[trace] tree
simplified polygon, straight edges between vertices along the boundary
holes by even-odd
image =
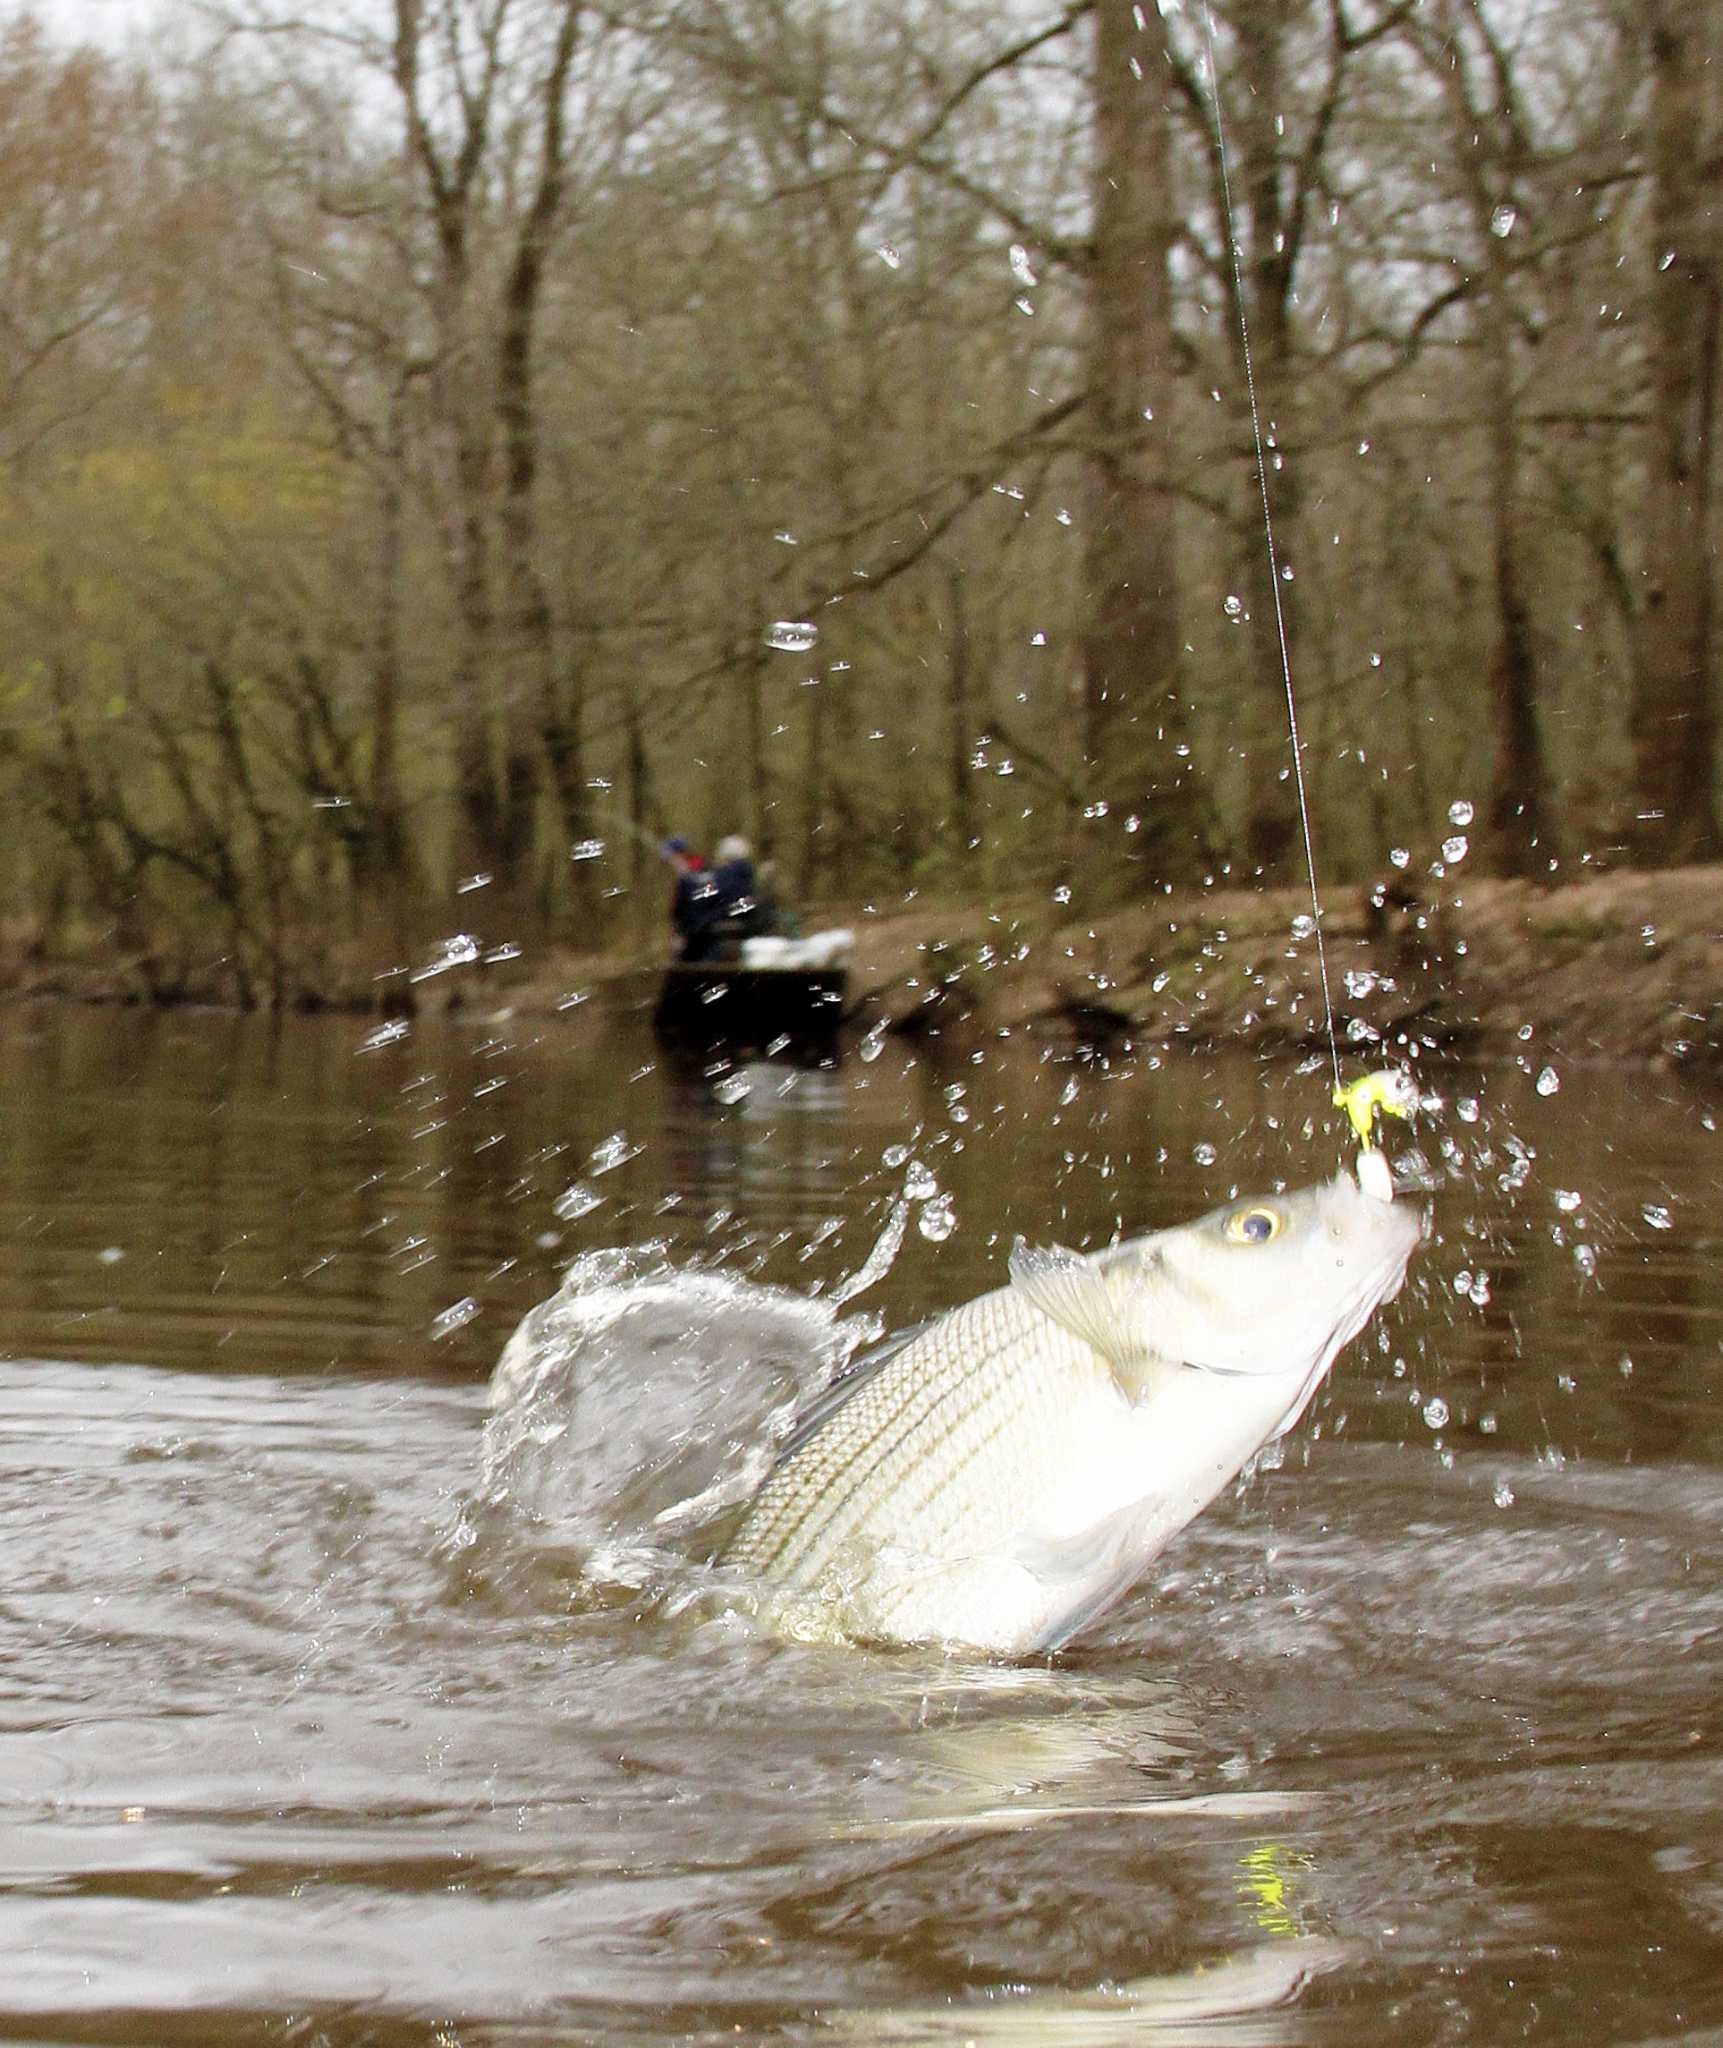
[[[1655,866],[1715,859],[1723,850],[1715,799],[1716,438],[1723,273],[1723,134],[1720,130],[1711,9],[1701,0],[1648,0],[1643,16],[1651,84],[1649,130],[1650,369],[1641,601],[1634,639],[1632,730],[1636,852]]]
[[[32,16],[18,13],[0,24],[0,462],[18,484],[43,452],[71,441],[113,391],[136,354],[146,302],[147,247],[160,213],[159,164],[152,142],[157,111],[146,83],[91,49],[56,50]]]
[[[1139,816],[1148,879],[1158,881],[1196,871],[1207,852],[1206,794],[1189,754],[1179,676],[1181,649],[1174,497],[1170,488],[1175,446],[1171,255],[1175,234],[1169,99],[1173,89],[1162,19],[1125,0],[1098,0],[1094,10],[1092,258],[1089,273],[1088,417],[1090,485],[1085,548],[1087,616],[1083,633],[1083,755],[1091,785],[1108,807]]]
[[[1547,872],[1553,851],[1547,766],[1539,714],[1539,683],[1523,537],[1521,424],[1515,339],[1520,317],[1514,298],[1517,264],[1513,252],[1531,232],[1521,219],[1533,213],[1528,182],[1538,170],[1538,153],[1511,54],[1478,0],[1442,0],[1435,15],[1419,28],[1419,45],[1444,94],[1449,113],[1450,160],[1456,168],[1470,243],[1467,258],[1473,277],[1470,302],[1480,369],[1480,408],[1487,458],[1493,636],[1487,671],[1494,726],[1494,756],[1487,826],[1498,864],[1509,873]]]

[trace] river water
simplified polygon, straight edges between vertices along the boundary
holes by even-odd
[[[1412,1282],[1351,1351],[1282,1453],[1163,1552],[1140,1588],[1061,1656],[1018,1665],[784,1645],[712,1609],[594,1590],[530,1536],[472,1541],[487,1376],[513,1325],[578,1256],[628,1246],[639,1263],[826,1296],[906,1217],[889,1270],[848,1308],[890,1329],[998,1282],[1014,1235],[1085,1245],[1184,1218],[1240,1189],[1331,1173],[1342,1151],[1321,1071],[1192,1057],[1083,1064],[1021,1039],[869,1048],[830,1071],[675,1072],[631,1017],[588,1002],[559,1016],[441,1022],[379,1044],[366,1024],[32,1009],[0,1017],[0,1641],[0,2039],[108,2043],[1013,2042],[1723,2042],[1723,1285],[1718,1280],[1719,1088],[1525,1055],[1484,1071],[1431,1064],[1416,1142],[1440,1181]]]

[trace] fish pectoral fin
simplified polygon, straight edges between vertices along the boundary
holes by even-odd
[[[1110,1606],[1141,1576],[1154,1547],[1148,1540],[1149,1519],[1143,1502],[1129,1503],[1078,1532],[1052,1539],[1021,1534],[1011,1547],[1011,1557],[1044,1585],[1068,1596],[1055,1621],[1036,1639],[1034,1649],[1057,1649]]]
[[[1054,1538],[1022,1532],[1010,1543],[1010,1557],[1047,1585],[1069,1585],[1100,1577],[1110,1579],[1135,1553],[1144,1511],[1142,1502],[1131,1502],[1074,1532]]]
[[[1085,1257],[1060,1246],[1032,1247],[1018,1243],[1009,1260],[1011,1284],[1030,1304],[1094,1350],[1106,1363],[1126,1398],[1139,1403],[1181,1368],[1181,1362],[1159,1353],[1146,1344],[1127,1318],[1104,1270]]]

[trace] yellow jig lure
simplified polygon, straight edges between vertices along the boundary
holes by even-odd
[[[1399,1070],[1380,1070],[1334,1090],[1334,1104],[1345,1109],[1361,1146],[1357,1173],[1361,1189],[1382,1201],[1393,1200],[1392,1174],[1385,1156],[1372,1142],[1374,1122],[1379,1112],[1408,1119],[1417,1105],[1419,1091],[1409,1075]]]

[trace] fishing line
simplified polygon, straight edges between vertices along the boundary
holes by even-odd
[[[1284,604],[1281,595],[1282,578],[1272,516],[1265,441],[1254,374],[1243,273],[1230,182],[1230,164],[1220,90],[1212,6],[1203,0],[1206,60],[1226,235],[1231,261],[1241,349],[1267,555],[1292,758],[1326,1026],[1337,1101],[1343,1089],[1323,926],[1323,919]]]

